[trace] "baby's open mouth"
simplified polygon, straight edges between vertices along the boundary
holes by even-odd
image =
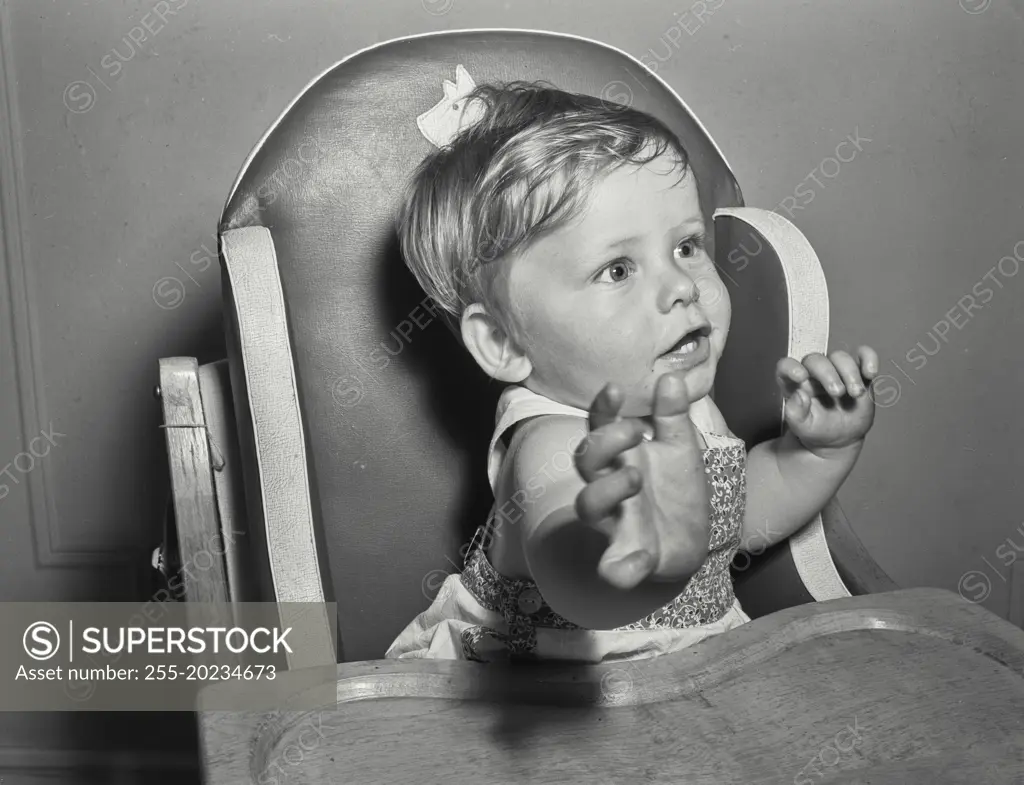
[[[709,325],[701,325],[682,336],[664,355],[685,355],[690,354],[696,351],[700,348],[702,340],[707,338],[710,333],[711,329]]]

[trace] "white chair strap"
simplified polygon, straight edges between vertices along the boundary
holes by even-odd
[[[306,449],[282,288],[272,236],[266,227],[245,227],[222,232],[222,251],[231,286],[255,444],[268,559],[283,626],[291,626],[288,616],[298,611],[288,603],[317,603],[323,624],[304,620],[300,628],[305,634],[292,647],[295,653],[289,656],[289,669],[336,663],[336,648],[320,573],[307,470]]]
[[[827,284],[819,261],[811,245],[797,227],[777,213],[757,208],[721,208],[714,214],[732,216],[747,223],[769,242],[782,262],[789,298],[789,355],[799,359],[812,352],[827,353],[829,326],[829,305]],[[816,601],[852,596],[836,569],[829,549],[820,513],[807,525],[789,538],[789,547],[797,570],[807,590]]]

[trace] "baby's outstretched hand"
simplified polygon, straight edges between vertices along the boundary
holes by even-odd
[[[654,409],[654,438],[644,442],[644,423],[638,418],[622,418],[617,415],[624,401],[617,386],[609,384],[596,396],[590,408],[590,431],[576,450],[576,466],[586,485],[576,498],[576,511],[582,523],[604,532],[611,541],[597,568],[605,580],[621,589],[631,589],[643,580],[676,581],[688,578],[703,562],[709,547],[710,508],[703,461],[703,452],[689,414],[685,377],[679,373],[664,374],[658,381]]]
[[[785,399],[785,419],[789,428],[807,450],[815,452],[845,447],[863,439],[873,423],[875,408],[870,386],[878,371],[878,355],[870,347],[860,346],[855,358],[845,351],[835,351],[827,357],[819,352],[806,355],[802,363],[793,358],[783,358],[777,365],[777,379]]]

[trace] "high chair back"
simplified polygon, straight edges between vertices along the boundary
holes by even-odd
[[[437,318],[400,258],[392,222],[410,173],[432,148],[416,118],[458,98],[462,69],[477,83],[543,79],[562,89],[631,104],[662,119],[676,132],[688,151],[708,222],[717,211],[718,263],[734,301],[734,320],[715,395],[736,433],[751,442],[779,433],[781,406],[771,373],[775,361],[795,346],[817,348],[827,337],[827,300],[818,262],[794,227],[761,211],[744,211],[740,190],[719,148],[675,90],[621,50],[574,36],[522,30],[474,30],[428,34],[383,43],[345,58],[306,87],[253,149],[232,188],[220,224],[230,375],[243,459],[248,527],[256,547],[257,571],[264,599],[337,602],[342,660],[378,659],[398,632],[428,604],[446,575],[461,568],[465,545],[488,514],[491,502],[484,461],[500,387],[482,374]],[[796,257],[800,308],[810,308],[816,326],[794,336],[792,271],[778,256]],[[816,594],[845,592],[832,570]]]

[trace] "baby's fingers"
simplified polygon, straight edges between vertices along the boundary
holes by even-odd
[[[611,538],[615,535],[615,522],[613,517],[617,507],[625,501],[638,493],[643,484],[641,474],[635,467],[627,466],[588,484],[577,496],[575,504],[576,513],[581,522],[604,533]]]
[[[787,424],[791,426],[798,426],[806,420],[810,414],[811,400],[808,394],[802,390],[798,390],[784,400],[784,413]]]
[[[663,374],[657,381],[653,414],[655,438],[660,441],[682,442],[688,439],[692,440],[693,426],[688,414],[689,403],[688,392],[685,377],[680,372]]]
[[[805,357],[803,363],[812,378],[817,381],[831,396],[842,396],[846,390],[844,383],[832,361],[821,353],[811,353]]]
[[[616,467],[621,454],[639,445],[643,439],[644,431],[641,421],[630,418],[608,424],[587,434],[576,449],[574,458],[577,470],[585,481],[590,482],[597,480],[606,470]]]
[[[598,572],[607,582],[623,591],[627,591],[634,588],[642,581],[650,577],[657,564],[657,558],[647,551],[641,550],[636,550],[621,558],[603,557],[598,566]]]
[[[784,396],[788,397],[809,379],[809,373],[802,363],[791,357],[784,357],[777,363],[776,372],[776,378],[783,392]]]
[[[867,346],[860,346],[857,352],[860,365],[860,369],[862,377],[869,382],[873,380],[877,374],[879,369],[879,359],[875,350]]]
[[[838,374],[845,388],[845,392],[855,398],[861,396],[865,391],[857,361],[846,351],[834,351],[829,358],[835,370]]]
[[[591,430],[596,430],[615,421],[624,402],[624,395],[621,389],[613,383],[608,383],[601,389],[592,402],[589,411],[589,425]]]

